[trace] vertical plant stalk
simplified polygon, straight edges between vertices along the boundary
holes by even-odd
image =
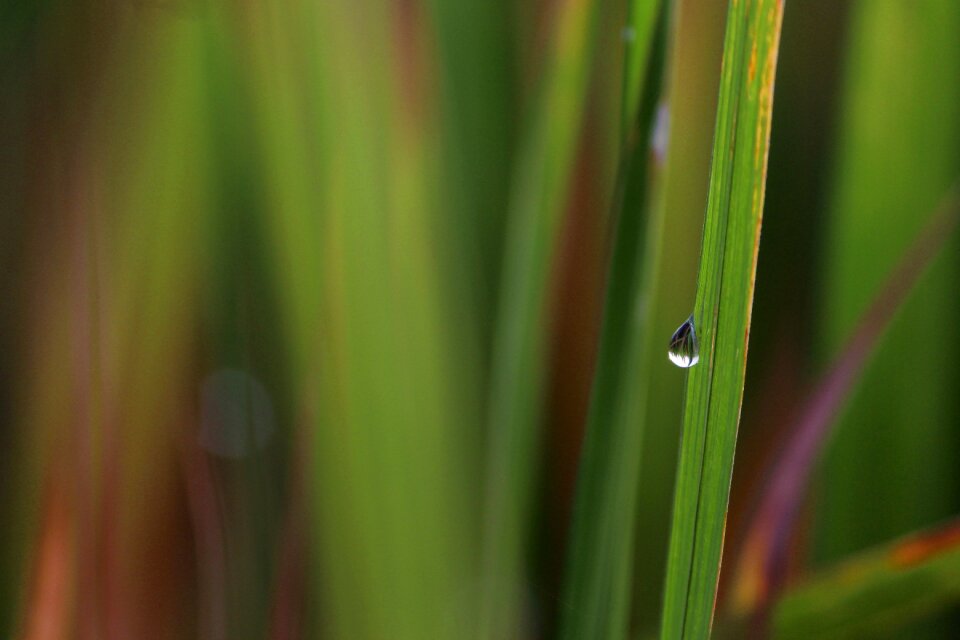
[[[728,11],[713,158],[694,317],[701,344],[700,364],[692,368],[688,379],[665,589],[661,638],[707,638],[712,623],[742,396],[767,165],[775,72],[783,8],[783,0],[732,0]]]
[[[478,637],[499,639],[522,636],[520,605],[524,581],[523,569],[524,541],[528,535],[532,490],[537,467],[536,441],[541,417],[550,266],[555,252],[571,167],[583,114],[601,4],[595,0],[570,0],[558,4],[550,64],[525,136],[520,145],[517,170],[510,195],[498,313],[495,327],[488,420],[489,424],[481,572],[481,616]]]
[[[561,626],[561,638],[625,638],[629,621],[635,516],[648,371],[642,369],[649,359],[650,291],[655,281],[664,208],[653,203],[664,154],[650,147],[661,88],[669,11],[660,3],[632,3],[627,29],[622,110],[629,123],[622,131],[623,149],[613,206],[616,225],[613,254],[608,275],[601,344],[581,460],[569,547]]]

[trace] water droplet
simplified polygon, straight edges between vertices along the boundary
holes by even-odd
[[[699,361],[699,343],[695,331],[693,314],[674,332],[670,340],[668,354],[670,360],[676,365],[683,368],[688,368],[694,366]]]
[[[624,43],[630,44],[633,43],[636,38],[636,33],[635,29],[631,26],[624,26],[621,32],[621,37]]]

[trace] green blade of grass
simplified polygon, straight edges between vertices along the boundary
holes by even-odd
[[[960,522],[954,521],[948,525],[870,550],[816,575],[800,586],[786,593],[775,607],[773,621],[773,637],[787,639],[874,637],[885,636],[893,630],[942,610],[960,601]]]
[[[888,2],[864,2],[853,4],[845,78],[846,88],[839,127],[836,181],[828,212],[822,267],[825,278],[820,319],[823,355],[834,354],[870,301],[870,295],[926,220],[918,212],[931,210],[960,171],[960,38],[960,3],[944,0],[917,3],[899,0]],[[956,330],[942,330],[960,323],[960,308],[956,291],[960,252],[949,249],[905,304],[839,424],[822,466],[813,545],[814,560],[827,563],[942,519],[960,508],[956,431],[958,368]],[[937,340],[917,339],[936,334]]]
[[[669,130],[669,150],[662,180],[663,202],[666,212],[656,281],[650,301],[654,311],[648,331],[656,342],[644,366],[653,372],[648,381],[646,411],[643,418],[649,426],[644,432],[637,512],[634,621],[639,633],[655,637],[660,624],[663,588],[668,551],[674,486],[686,370],[674,367],[664,356],[663,342],[676,328],[677,318],[688,317],[695,293],[699,252],[689,248],[699,246],[703,224],[703,204],[706,200],[715,119],[726,6],[719,3],[695,3],[685,0],[675,3],[668,70]]]
[[[495,313],[495,297],[502,257],[503,228],[506,215],[514,125],[513,121],[514,93],[511,61],[514,54],[510,33],[514,24],[504,19],[510,5],[507,0],[424,0],[436,29],[437,67],[441,124],[443,133],[441,186],[444,206],[443,222],[452,241],[447,243],[451,265],[457,271],[449,276],[459,278],[451,284],[463,299],[458,305],[465,308],[462,324],[475,326],[483,346],[488,347]],[[489,355],[485,348],[482,356],[485,360]]]
[[[649,299],[655,276],[663,219],[663,206],[651,206],[654,177],[659,173],[662,154],[650,146],[660,89],[668,11],[659,3],[631,4],[628,29],[646,36],[628,41],[624,73],[623,114],[633,114],[624,133],[623,158],[618,181],[622,183],[612,207],[617,211],[614,249],[609,271],[600,351],[580,467],[571,534],[561,631],[562,638],[624,638],[628,626],[633,560],[633,538],[646,386],[648,371],[642,370],[650,348],[648,327],[652,310]],[[642,104],[636,105],[634,96],[641,96],[640,85],[644,85]],[[648,61],[647,69],[636,68],[638,60]],[[644,212],[651,212],[644,225]]]
[[[746,363],[747,344],[762,211],[775,70],[783,8],[781,0],[733,1],[730,5],[725,38],[712,169],[694,316],[701,344],[700,364],[692,368],[688,380],[665,591],[661,637],[669,639],[685,637],[700,638],[709,635],[714,607]]]
[[[64,153],[71,178],[65,181],[57,164],[44,159],[38,170],[56,199],[74,191],[68,208],[38,209],[41,214],[62,216],[68,242],[51,245],[34,285],[45,309],[27,333],[44,348],[28,355],[30,394],[25,396],[20,426],[25,437],[18,449],[24,497],[43,500],[37,523],[30,511],[16,511],[46,544],[51,534],[63,541],[61,551],[32,553],[37,541],[19,551],[29,572],[22,598],[22,619],[15,637],[34,637],[48,629],[102,638],[108,626],[132,637],[144,636],[133,596],[141,582],[136,575],[115,568],[136,566],[142,559],[138,542],[155,534],[169,514],[163,497],[170,465],[175,464],[174,441],[192,431],[180,395],[189,390],[196,362],[192,348],[197,322],[197,278],[203,269],[201,236],[196,229],[209,219],[206,157],[203,122],[196,114],[202,99],[202,76],[194,62],[203,40],[196,20],[161,17],[135,26],[140,39],[130,38],[132,24],[119,25],[111,44],[122,54],[98,71],[96,92],[78,82],[72,106],[50,118],[58,143],[45,153]],[[94,35],[89,29],[106,15],[82,4],[65,15],[64,33]],[[162,587],[151,590],[151,612],[158,614],[150,632],[169,638],[176,628],[160,620],[170,614]],[[60,565],[63,598],[38,598],[45,587],[43,561]],[[95,594],[102,575],[110,575],[110,606]],[[163,567],[152,573],[159,583],[170,576]],[[79,108],[96,94],[97,109]],[[143,85],[144,76],[162,81]],[[52,63],[70,68],[66,58]]]
[[[938,209],[902,258],[852,332],[845,347],[810,396],[798,418],[791,428],[789,439],[778,458],[770,464],[739,558],[735,578],[733,607],[737,616],[762,610],[780,588],[793,531],[815,463],[837,424],[838,413],[849,399],[867,364],[876,351],[880,339],[917,284],[920,278],[943,249],[960,220],[960,184],[946,195]]]
[[[428,82],[431,35],[423,30],[419,5],[366,0],[354,3],[320,3],[278,8],[272,3],[252,4],[251,24],[259,106],[268,175],[269,234],[273,244],[290,352],[294,355],[292,382],[298,394],[297,423],[309,445],[308,490],[313,538],[309,553],[317,563],[311,590],[319,596],[316,617],[326,638],[455,638],[477,624],[467,596],[476,548],[470,544],[470,502],[463,471],[468,463],[459,433],[470,422],[456,411],[465,379],[476,379],[469,360],[460,359],[445,310],[452,307],[438,276],[448,270],[436,248],[443,233],[440,227],[434,99]]]
[[[489,428],[482,561],[482,609],[479,636],[501,639],[521,635],[519,603],[522,594],[524,543],[527,534],[533,482],[536,468],[536,446],[543,388],[548,282],[576,144],[584,109],[590,65],[592,59],[601,4],[592,0],[572,0],[558,6],[549,68],[518,153],[518,164],[510,196],[498,312],[495,323],[488,416]]]
[[[659,64],[655,63],[651,64],[651,58],[658,54],[656,30],[663,28],[664,3],[660,1],[629,0],[627,22],[623,35],[626,44],[624,58],[623,81],[621,100],[621,140],[628,141],[631,134],[644,132],[644,120],[639,111],[647,98],[651,95],[650,87],[655,84],[659,86],[659,79],[648,77],[649,72],[660,73]]]

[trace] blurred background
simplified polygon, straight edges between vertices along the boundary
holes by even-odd
[[[555,638],[578,458],[590,395],[613,228],[611,203],[620,148],[620,97],[626,4],[575,0],[367,0],[304,2],[289,0],[8,0],[0,10],[0,364],[0,629],[7,638]],[[758,488],[795,412],[960,169],[960,5],[953,0],[788,1],[776,85],[769,174],[741,427],[727,535],[727,555],[736,553]],[[946,519],[960,511],[960,255],[955,238],[908,298],[842,413],[809,497],[791,560],[797,574]],[[726,4],[720,0],[679,0],[670,4],[665,95],[669,139],[662,185],[665,215],[651,330],[664,347],[651,356],[636,528],[633,628],[642,637],[658,625],[685,373],[666,360],[666,341],[692,308],[709,169]],[[497,461],[500,403],[514,392],[533,429],[528,444],[515,443],[512,472]],[[504,605],[486,602],[491,536],[516,536]],[[551,221],[535,243],[543,266],[518,267],[512,257],[529,232],[518,213],[529,209]],[[502,473],[527,486],[510,517],[492,517],[489,506]],[[513,344],[497,329],[522,305],[531,305],[535,337]],[[951,637],[949,614],[908,629],[904,637]],[[510,609],[510,632],[484,631],[490,605]],[[497,389],[497,371],[525,361],[518,388]],[[582,82],[558,83],[570,61],[583,66]],[[542,142],[537,131],[558,122],[570,131]]]

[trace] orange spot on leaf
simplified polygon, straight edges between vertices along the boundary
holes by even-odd
[[[48,500],[43,523],[32,576],[31,595],[27,607],[23,640],[50,640],[66,637],[70,622],[70,607],[73,591],[74,544],[67,505],[62,495],[55,491]]]
[[[960,525],[954,524],[947,528],[936,532],[906,541],[891,550],[890,557],[893,564],[901,567],[912,566],[940,553],[953,549],[960,544]]]

